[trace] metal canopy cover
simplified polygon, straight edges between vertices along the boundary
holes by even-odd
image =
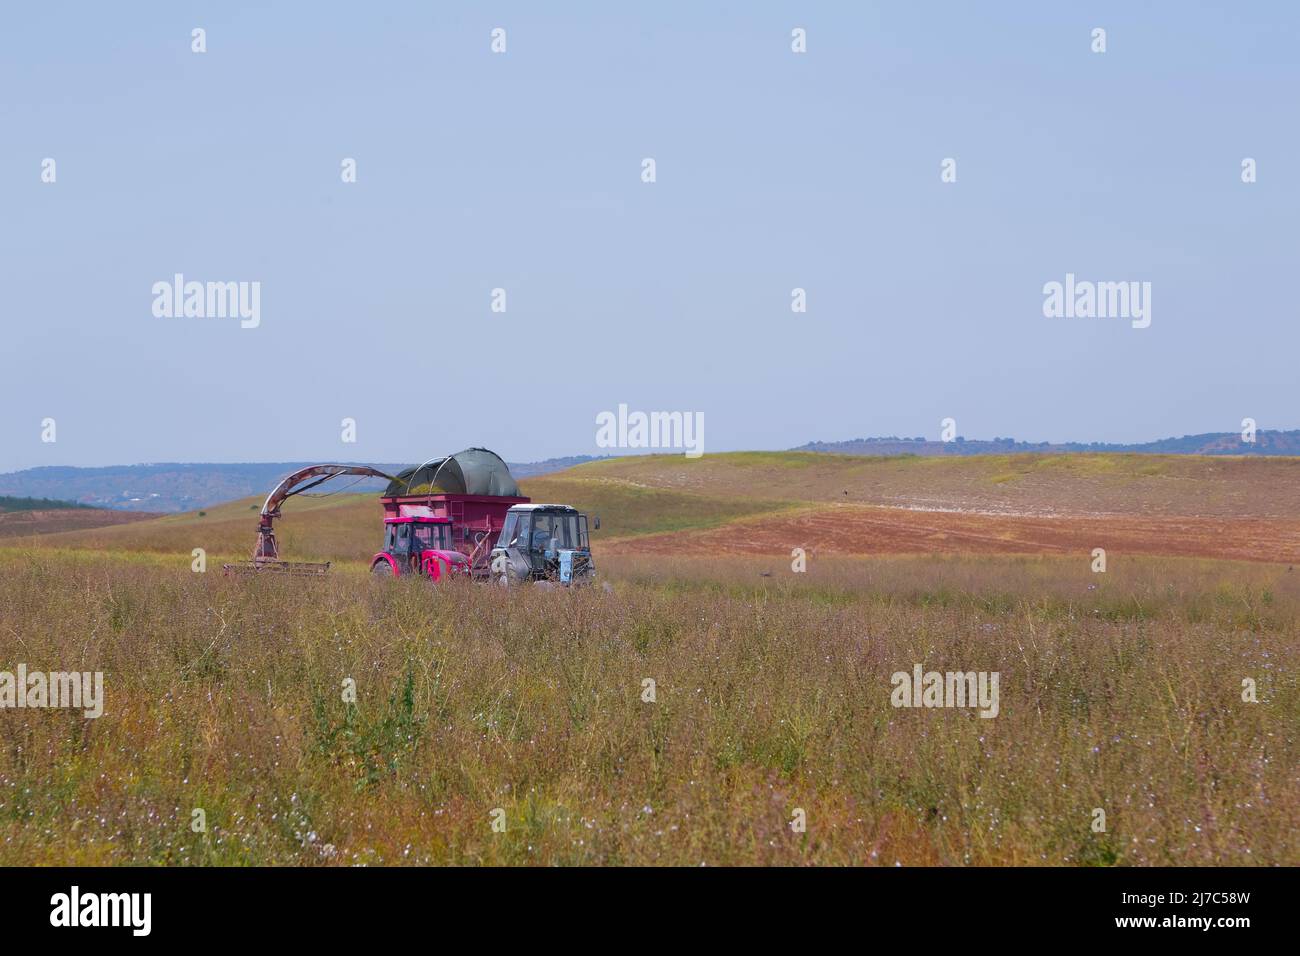
[[[436,460],[404,470],[388,486],[385,492],[387,497],[438,491],[455,494],[519,497],[521,492],[507,465],[496,453],[484,448],[470,448],[443,459]]]

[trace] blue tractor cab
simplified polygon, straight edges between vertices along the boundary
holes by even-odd
[[[548,581],[566,585],[590,582],[596,575],[590,548],[587,516],[567,505],[547,504],[521,504],[510,507],[491,559],[492,576],[499,584],[508,585],[533,581]]]

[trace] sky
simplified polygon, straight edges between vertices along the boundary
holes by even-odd
[[[1300,215],[1300,6],[1292,3],[312,3],[49,3],[4,6],[0,33],[0,469],[172,461],[416,461],[484,445],[512,462],[598,452],[596,416],[619,408],[704,415],[707,453],[883,435],[939,437],[946,417],[963,437],[1126,442],[1208,431],[1300,427],[1297,221]],[[1045,317],[1044,285],[1077,280],[1151,283],[1149,327],[1116,317]],[[259,321],[156,315],[155,282],[259,282]],[[1243,159],[1255,159],[1256,182],[1242,182]],[[792,311],[792,289],[805,290],[806,312]],[[805,30],[806,53],[793,52],[793,30]],[[505,289],[505,312],[493,311],[493,289]]]

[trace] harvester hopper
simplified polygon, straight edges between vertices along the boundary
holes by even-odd
[[[381,498],[387,523],[404,519],[438,519],[451,522],[451,548],[465,557],[465,564],[472,578],[484,579],[490,574],[490,555],[504,525],[507,511],[513,506],[530,502],[521,493],[505,462],[495,453],[483,448],[469,448],[446,458],[431,460],[403,471],[388,485]]]

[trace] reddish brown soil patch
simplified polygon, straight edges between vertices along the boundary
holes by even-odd
[[[1292,563],[1300,560],[1300,521],[1242,517],[1042,517],[926,512],[859,506],[830,506],[824,509],[736,522],[721,528],[621,539],[601,545],[611,554],[787,554],[792,547],[803,547],[811,553],[854,555],[974,553],[1005,554],[1087,554],[1098,546],[1115,555],[1130,554],[1203,557]]]
[[[157,514],[149,513],[116,511],[104,509],[53,509],[43,510],[0,512],[0,538],[45,534],[54,532],[83,530],[135,522],[157,518]]]

